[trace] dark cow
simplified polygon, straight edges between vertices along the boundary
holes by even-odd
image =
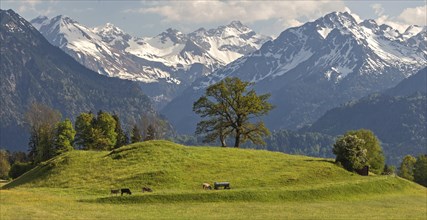
[[[142,190],[143,194],[145,192],[153,192],[153,190],[151,188],[147,187],[143,187]]]
[[[124,193],[127,194],[131,195],[132,194],[129,188],[122,188],[121,191],[121,197]]]
[[[120,191],[119,189],[111,189],[111,194],[115,194],[118,195]]]

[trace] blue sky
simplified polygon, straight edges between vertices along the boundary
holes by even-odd
[[[267,1],[239,1],[217,0],[193,1],[100,1],[28,0],[0,0],[1,9],[12,9],[28,20],[44,14],[49,17],[60,15],[67,15],[82,24],[91,27],[101,26],[108,22],[117,26],[134,36],[155,36],[170,27],[180,30],[185,33],[193,31],[201,27],[211,28],[230,23],[234,20],[239,20],[253,29],[257,32],[275,37],[288,27],[296,26],[308,21],[315,19],[333,11],[349,11],[362,19],[375,19],[379,23],[385,23],[402,30],[410,24],[426,25],[426,0],[416,1],[365,1],[361,0],[355,1],[330,0],[320,1]]]

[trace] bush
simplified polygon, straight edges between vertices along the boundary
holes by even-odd
[[[23,163],[17,162],[11,166],[11,168],[9,172],[9,177],[13,178],[14,179],[20,176],[26,172],[34,168],[34,166],[33,164],[29,162],[27,163]]]
[[[333,152],[336,156],[336,162],[341,163],[344,168],[350,171],[354,171],[362,168],[366,165],[368,160],[366,154],[367,150],[362,147],[366,143],[361,139],[354,135],[345,135],[337,140],[337,141],[334,145]]]
[[[334,145],[333,152],[336,156],[336,161],[341,163],[347,170],[352,171],[359,169],[366,165],[370,167],[369,171],[377,174],[381,174],[384,169],[384,156],[379,141],[372,131],[364,129],[359,130],[347,132],[344,136],[338,139]]]

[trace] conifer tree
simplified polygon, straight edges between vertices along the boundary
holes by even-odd
[[[151,123],[147,128],[146,135],[144,141],[155,140],[156,138],[156,131],[153,125]]]
[[[117,135],[117,139],[116,143],[114,147],[115,149],[126,145],[129,143],[129,140],[127,136],[123,130],[121,126],[120,120],[118,115],[117,114],[113,114],[113,118],[114,118],[116,122],[116,126],[115,131]]]
[[[143,140],[141,132],[137,125],[134,125],[131,131],[130,139],[131,143],[135,143],[140,142]]]

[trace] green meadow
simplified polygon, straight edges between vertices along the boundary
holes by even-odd
[[[0,191],[0,219],[170,219],[351,219],[427,219],[427,188],[394,176],[361,176],[347,171],[335,165],[331,159],[306,157],[259,150],[207,147],[188,147],[165,141],[150,141],[130,145],[111,151],[74,151],[63,154],[43,163],[15,180],[4,185]],[[230,181],[231,190],[202,190],[202,183],[206,182],[212,184],[216,181]],[[129,188],[133,195],[110,195],[110,189]],[[144,186],[152,188],[154,193],[141,193]]]

